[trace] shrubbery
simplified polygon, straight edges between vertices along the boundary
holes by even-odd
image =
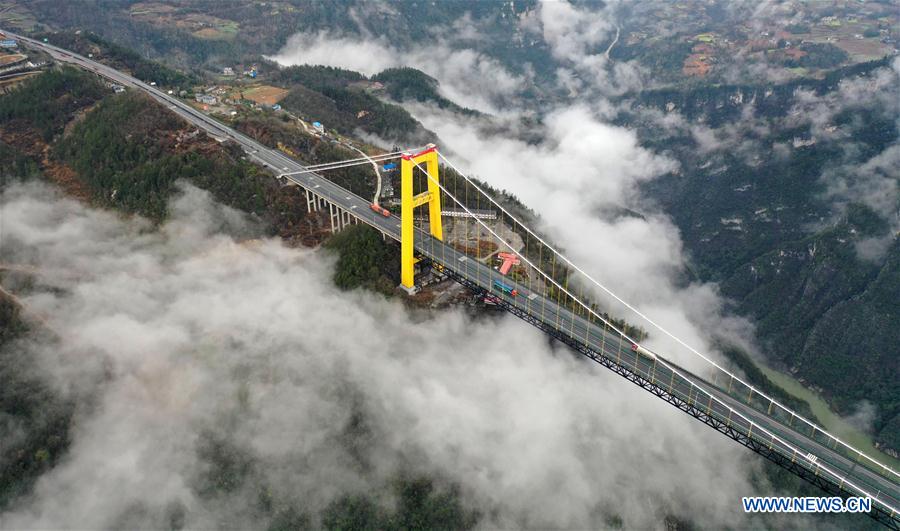
[[[334,275],[334,282],[340,289],[350,289],[362,287],[385,293],[392,293],[395,283],[385,271],[395,271],[399,263],[399,254],[395,246],[388,245],[382,238],[379,232],[369,226],[360,224],[351,226],[336,234],[327,241],[326,247],[339,253]]]

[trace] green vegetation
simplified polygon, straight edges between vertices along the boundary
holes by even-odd
[[[360,224],[348,227],[327,240],[326,247],[339,254],[333,278],[335,283],[339,288],[347,290],[362,287],[390,295],[399,280],[391,277],[396,274],[396,266],[399,262],[399,251],[395,245],[390,245],[383,240],[380,233],[367,225]]]
[[[131,72],[133,76],[146,82],[155,82],[161,86],[188,88],[198,82],[195,76],[185,74],[154,61],[147,60],[132,50],[116,44],[105,39],[92,31],[81,33],[67,32],[40,34],[36,38],[46,38],[55,45],[68,49],[85,56],[92,54],[94,59],[115,68]]]
[[[662,110],[670,100],[687,119],[717,128],[739,123],[749,106],[757,120],[766,123],[765,134],[756,126],[741,133],[741,142],[757,144],[758,159],[726,149],[698,156],[696,141],[689,135],[666,135],[648,126],[640,133],[649,147],[668,152],[680,161],[681,173],[667,175],[644,185],[644,192],[659,200],[678,226],[692,260],[691,269],[701,281],[719,281],[723,294],[736,302],[736,310],[754,320],[763,346],[776,367],[817,388],[840,414],[851,415],[861,399],[869,400],[877,407],[873,433],[879,443],[897,439],[890,431],[900,411],[896,374],[900,374],[897,352],[899,324],[896,309],[889,311],[883,300],[900,300],[900,288],[895,278],[899,269],[896,237],[885,259],[860,260],[855,244],[865,238],[890,238],[885,220],[863,205],[848,204],[842,217],[835,216],[834,205],[827,199],[825,178],[831,173],[846,174],[895,143],[898,132],[894,112],[887,112],[877,100],[843,103],[830,122],[846,136],[853,137],[853,151],[848,151],[844,142],[816,136],[807,125],[796,126],[789,118],[798,88],[824,98],[835,94],[842,80],[868,77],[891,64],[882,60],[834,70],[820,80],[804,79],[777,85],[703,87],[695,89],[652,91],[642,93],[639,102]],[[794,148],[793,138],[816,139],[814,144]],[[778,148],[790,150],[786,156],[771,156]],[[622,119],[631,126],[634,119]]]
[[[477,513],[469,512],[461,505],[458,490],[454,488],[439,490],[431,479],[425,478],[408,479],[404,478],[395,482],[393,489],[398,499],[396,508],[391,511],[387,511],[379,507],[373,499],[365,496],[346,496],[335,501],[322,514],[322,528],[329,530],[384,530],[388,531],[415,530],[464,530],[473,528],[479,519]]]
[[[257,112],[242,115],[232,122],[235,128],[271,148],[285,147],[307,164],[317,164],[358,158],[360,154],[336,143],[304,132],[295,124],[290,124],[290,119],[286,122],[282,119],[277,119],[268,113]],[[367,164],[327,171],[328,179],[362,197],[371,198],[374,194],[376,178],[370,165]]]
[[[175,115],[164,111],[154,102],[142,94],[128,93],[108,98],[75,127],[71,134],[62,140],[55,149],[55,155],[70,165],[90,188],[96,201],[160,221],[165,218],[168,198],[174,190],[176,180],[183,178],[211,191],[220,200],[249,212],[262,214],[265,206],[264,191],[260,183],[246,177],[257,170],[249,164],[219,156],[208,157],[194,151],[179,152],[174,149],[183,124]]]
[[[0,294],[0,347],[3,347],[10,342],[24,335],[30,329],[22,317],[20,306],[4,294]]]
[[[322,66],[300,65],[277,70],[273,76],[273,82],[291,89],[289,94],[281,102],[282,106],[309,121],[319,121],[329,128],[350,135],[359,130],[375,134],[383,138],[409,143],[415,139],[422,143],[433,140],[435,135],[428,132],[403,107],[383,102],[369,91],[369,82],[365,76],[356,72],[337,68]]]
[[[862,34],[864,38],[876,38],[880,36],[881,35],[878,29],[874,27],[870,27],[865,29]]]
[[[868,76],[881,68],[890,67],[891,61],[890,57],[834,69],[820,78],[802,78],[774,85],[766,82],[754,84],[705,84],[697,86],[663,88],[643,91],[636,101],[641,105],[650,106],[663,111],[671,101],[677,111],[691,121],[700,121],[713,128],[741,121],[746,102],[750,102],[756,117],[767,119],[784,118],[795,103],[794,98],[798,89],[809,91],[821,95],[834,91],[842,80],[858,76]],[[648,146],[664,151],[672,140],[681,142],[681,138],[668,138],[658,145],[653,143],[650,135]],[[622,116],[616,121],[627,126],[638,125],[633,118]],[[754,138],[753,131],[746,131],[747,138]],[[785,137],[793,131],[778,131]],[[742,95],[741,99],[732,98],[738,94]],[[695,155],[692,160],[696,160],[696,151],[691,151]],[[622,96],[623,100],[631,96]],[[696,148],[692,143],[690,149]]]
[[[348,494],[337,498],[316,516],[321,524],[313,525],[313,516],[302,504],[302,500],[292,499],[288,493],[278,493],[269,483],[261,467],[266,466],[254,454],[252,450],[215,431],[204,429],[197,443],[196,454],[202,465],[192,487],[201,498],[214,499],[243,492],[256,493],[256,499],[251,508],[254,518],[261,522],[268,522],[268,529],[299,529],[322,528],[330,530],[359,529],[385,530],[470,529],[478,522],[478,514],[465,509],[462,505],[458,489],[455,485],[437,486],[434,480],[424,477],[408,477],[400,475],[386,486],[382,495]],[[352,445],[352,429],[335,442],[340,445]],[[396,498],[396,503],[389,506],[382,498]]]
[[[147,97],[131,92],[102,99],[67,135],[56,142],[52,156],[72,167],[99,203],[159,220],[166,218],[165,204],[176,179],[183,178],[211,191],[220,201],[276,219],[276,226],[286,226],[300,209],[289,201],[290,192],[274,193],[261,183],[272,181],[269,175],[258,175],[255,168],[239,160],[241,150],[227,143],[223,149],[210,140],[188,138],[194,131]],[[19,436],[7,441],[9,452],[0,457],[0,508],[29,491],[37,477],[63,457],[68,446],[73,406],[48,391],[32,373],[26,349],[17,349],[12,342],[27,330],[19,323],[17,308],[0,303],[0,374],[5,375],[0,390],[0,408],[4,413],[0,429]],[[207,430],[197,443],[197,455],[203,464],[191,488],[200,496],[212,500],[247,492],[258,493],[253,516],[273,529],[312,528],[313,516],[298,503],[275,494],[264,479],[258,458],[232,440]],[[393,484],[399,503],[395,511],[373,510],[375,501],[338,499],[321,515],[324,525],[333,528],[357,522],[384,528],[471,528],[476,518],[462,509],[456,488],[439,489],[428,479],[400,480]],[[337,236],[328,246],[341,252],[335,281],[341,286],[364,285],[390,293],[396,282],[377,267],[395,270],[397,248],[385,244],[373,229],[353,226]],[[33,162],[0,144],[4,171],[18,172],[33,167]],[[329,154],[337,147],[325,142],[311,146],[319,155],[346,158],[345,154]],[[175,528],[185,519],[185,508],[175,505],[168,517]],[[71,111],[52,123],[51,136],[55,136],[70,118]],[[0,98],[0,106],[16,107],[10,102],[27,94],[18,92]],[[43,124],[39,116],[32,121]]]
[[[820,488],[794,475],[790,472],[765,459],[759,458],[763,465],[761,473],[752,475],[750,479],[753,486],[753,491],[762,495],[791,496],[822,496],[823,492]],[[884,528],[873,519],[852,514],[828,513],[818,514],[812,513],[804,516],[812,520],[811,529],[852,529],[858,531],[876,531]],[[773,524],[765,525],[766,520],[761,519],[756,525],[751,525],[752,528],[772,528]],[[778,528],[778,524],[774,524],[774,528]]]
[[[900,461],[879,451],[870,430],[852,423],[835,413],[831,405],[826,402],[820,395],[789,375],[760,364],[759,368],[771,381],[792,395],[808,403],[819,425],[833,435],[855,448],[867,454],[877,461],[887,465],[896,470],[900,467]],[[880,430],[884,435],[888,435],[889,426]],[[893,449],[897,446],[887,445]]]
[[[29,490],[40,474],[54,466],[63,455],[70,442],[70,425],[73,413],[73,404],[59,396],[40,376],[32,352],[16,344],[30,333],[38,333],[22,318],[20,306],[0,293],[0,431],[3,435],[4,452],[0,453],[0,511],[8,507],[12,501]]]
[[[114,96],[93,77],[73,68],[61,68],[32,78],[10,93],[0,96],[0,112],[4,113],[5,130],[26,139],[38,132],[50,141],[52,159],[75,170],[77,185],[83,185],[95,203],[147,216],[161,222],[166,216],[166,203],[177,179],[183,178],[208,191],[219,201],[249,213],[263,217],[274,231],[285,236],[293,234],[305,214],[305,203],[295,194],[282,192],[269,174],[244,159],[243,151],[233,143],[220,144],[186,124],[154,101],[139,93],[128,92]],[[13,147],[0,143],[0,175],[26,178],[41,175],[37,161],[19,152]],[[77,113],[84,113],[84,118],[72,126],[65,137],[61,135],[64,127],[72,123]],[[327,153],[337,148],[327,143],[322,152]]]
[[[395,100],[400,102],[411,100],[436,104],[439,108],[470,115],[478,115],[477,111],[461,107],[453,102],[440,95],[438,88],[439,84],[437,80],[417,69],[408,67],[386,69],[371,79],[384,84],[388,95]]]
[[[824,69],[836,67],[845,62],[850,58],[845,51],[830,43],[802,43],[799,48],[807,53],[807,55],[798,59],[785,61],[785,65],[791,67],[819,68]]]
[[[112,3],[101,0],[88,0],[79,2],[35,2],[28,6],[46,26],[83,30],[82,34],[98,33],[105,42],[127,43],[141,50],[141,55],[153,59],[166,58],[168,63],[185,67],[193,67],[220,55],[233,57],[243,54],[240,44],[227,40],[198,38],[187,31],[174,27],[163,27],[136,20],[130,15],[129,8],[133,2]],[[65,42],[68,38],[61,33],[40,33],[39,37],[47,37],[51,43]],[[201,8],[200,1],[193,3]]]
[[[131,71],[134,77],[149,82],[153,81],[162,86],[188,88],[199,81],[195,76],[186,75],[176,70],[167,67],[158,62],[146,60],[132,50],[108,41],[93,32],[87,32],[86,39],[100,47],[111,60],[111,65],[115,67],[119,65]]]
[[[35,130],[47,141],[60,132],[75,111],[90,105],[102,97],[105,90],[92,76],[74,68],[65,67],[42,75],[36,76],[24,83],[10,94],[0,98],[0,122],[14,126],[17,121],[24,126]]]
[[[859,397],[874,397],[880,412],[875,426],[880,442],[900,447],[900,414],[896,389],[898,329],[896,302],[900,297],[896,240],[883,264],[862,263],[840,240],[855,241],[852,233],[877,234],[880,230],[866,212],[853,208],[841,225],[809,235],[805,231],[829,213],[815,198],[822,190],[816,177],[848,151],[821,144],[792,153],[788,161],[766,160],[755,166],[729,153],[707,171],[698,167],[696,149],[689,155],[683,176],[667,176],[658,196],[671,205],[702,280],[723,280],[725,290],[739,299],[739,310],[760,320],[764,337],[783,364],[795,367],[803,377],[824,386],[826,394],[847,412]],[[178,151],[171,142],[181,129],[163,109],[132,94],[106,100],[55,149],[54,155],[76,168],[99,202],[162,220],[174,179],[182,177],[213,191],[217,198],[252,213],[289,216],[253,167],[239,160],[241,155],[228,145],[223,152]],[[140,42],[143,50],[176,62],[210,64],[244,58],[282,44],[286,36],[301,27],[352,27],[340,3],[328,2],[298,10],[298,15],[272,16],[264,2],[240,4],[200,0],[190,6],[248,22],[234,43],[207,42],[175,29],[161,29],[119,18],[110,2],[38,3],[40,8],[60,11],[49,18],[93,26],[122,42]],[[383,103],[366,91],[364,75],[335,69],[331,72],[300,67],[281,80],[292,88],[286,108],[348,134],[360,129],[393,139],[426,132],[403,110]],[[1,456],[0,506],[59,457],[68,443],[67,404],[43,393],[38,384],[19,375],[30,362],[0,344],[0,374],[20,371],[0,388],[3,411],[12,411],[35,429],[8,455]],[[468,528],[478,520],[463,510],[454,487],[442,490],[426,479],[403,479],[389,489],[398,497],[397,509],[385,510],[381,501],[361,494],[338,498],[320,517],[325,528]],[[232,441],[208,434],[198,442],[198,456],[210,466],[199,475],[196,490],[204,496],[247,492],[257,494],[260,519],[274,529],[313,528],[314,517],[288,500],[276,499],[260,479],[257,459]],[[714,127],[739,121],[743,106],[728,103],[737,88],[745,101],[757,101],[757,116],[783,117],[797,87],[811,88],[821,95],[851,71],[847,68],[822,80],[780,85],[702,87],[675,94],[650,94],[662,103],[675,100],[688,118]],[[396,283],[378,265],[396,266],[395,250],[370,229],[353,226],[327,244],[339,254],[335,282],[344,289],[362,286],[390,292]],[[95,97],[67,101],[68,88],[47,100],[18,93],[22,105],[0,97],[0,120],[19,120],[35,127],[48,140],[59,134],[74,112],[98,101],[102,86]],[[378,75],[391,98],[428,101],[450,108],[429,76],[410,69],[394,69]],[[662,47],[618,44],[612,58],[647,60],[653,73],[678,71],[690,44],[667,38]],[[179,86],[190,80],[87,33],[84,38],[140,78]],[[842,126],[859,122],[871,125],[853,135],[860,153],[878,152],[885,138],[896,139],[896,125],[854,109],[836,120]],[[840,50],[812,46],[797,64],[816,69],[843,63]],[[740,351],[729,356],[760,387],[790,402]],[[0,144],[1,171],[35,173],[35,163]],[[820,492],[773,467],[769,479],[779,487],[812,495]],[[407,24],[411,35],[421,37],[430,22],[446,20],[447,1],[429,9],[418,25]],[[758,204],[784,207],[777,224],[748,221]],[[747,221],[742,232],[722,230],[719,222],[736,204]],[[302,140],[318,158],[344,159],[328,141]],[[767,152],[806,130],[780,130],[763,146]],[[541,67],[539,45],[513,52]],[[688,138],[662,144],[668,152],[695,148]],[[751,180],[753,193],[735,197],[734,188]],[[0,333],[13,313],[0,306]],[[0,426],[5,433],[13,433],[16,415]],[[564,284],[569,272],[559,267],[552,275]],[[833,331],[849,323],[851,332],[837,339]],[[278,25],[269,32],[260,31],[259,20]],[[364,182],[364,176],[348,173],[347,182]],[[488,2],[463,8],[490,11]],[[45,116],[32,109],[44,105]]]
[[[888,259],[883,265],[860,261],[853,246],[842,243],[852,239],[851,231],[861,232],[859,225],[845,224],[837,228],[782,247],[760,257],[723,284],[723,292],[743,302],[740,306],[757,320],[759,333],[769,340],[772,353],[789,367],[798,367],[803,378],[816,383],[841,413],[851,414],[860,400],[868,400],[878,406],[876,433],[900,412],[900,389],[896,384],[896,376],[900,371],[896,348],[900,341],[900,316],[896,311],[896,301],[900,299],[900,245],[895,241]]]
[[[810,26],[806,24],[790,24],[785,27],[786,31],[792,34],[805,34],[810,32]]]
[[[22,154],[14,148],[0,141],[0,189],[2,189],[3,185],[11,179],[24,180],[39,177],[41,174],[38,164],[31,158]]]
[[[900,448],[900,413],[883,424],[878,432],[877,442],[891,448],[895,449]]]
[[[350,135],[359,130],[375,134],[383,138],[406,142],[411,142],[417,138],[433,140],[433,134],[427,132],[406,110],[399,106],[383,102],[362,87],[345,85],[345,81],[335,81],[327,80],[313,83],[311,87],[292,81],[290,93],[280,102],[283,107],[297,114],[308,121],[319,121],[329,128]],[[307,72],[311,67],[292,67],[284,71],[283,81],[309,78]]]
[[[679,81],[683,78],[681,71],[685,58],[691,55],[692,43],[682,39],[664,39],[652,40],[648,39],[631,45],[621,44],[613,48],[610,56],[617,61],[626,61],[637,60],[651,71],[654,79],[669,81]]]
[[[805,377],[825,390],[825,394],[841,412],[849,413],[854,411],[859,401],[866,400],[876,405],[878,409],[873,428],[877,441],[883,443],[897,440],[900,435],[895,429],[900,419],[900,388],[897,384],[897,376],[900,372],[900,359],[897,355],[900,342],[900,314],[897,310],[897,303],[900,299],[900,241],[895,238],[884,263],[861,293],[835,304],[811,329],[798,361],[804,368]],[[835,334],[834,330],[846,330],[840,334]],[[900,447],[890,446],[896,450]]]
[[[322,92],[329,89],[342,88],[352,83],[368,81],[365,76],[357,72],[344,69],[320,65],[299,65],[280,69],[273,75],[273,81],[289,85],[302,85],[313,91]],[[272,68],[278,68],[276,64]]]
[[[442,185],[467,208],[478,209],[498,210],[498,216],[516,233],[520,236],[525,244],[523,254],[551,278],[574,294],[594,312],[617,328],[636,340],[641,341],[647,337],[647,332],[640,327],[632,325],[624,320],[610,315],[574,284],[570,286],[569,281],[578,277],[563,263],[558,263],[552,253],[534,236],[483,197],[479,189],[496,201],[513,217],[530,227],[538,226],[538,215],[525,205],[510,191],[497,189],[475,178],[470,178],[472,182],[468,181],[450,167],[440,166]],[[552,299],[556,299],[561,306],[570,308],[575,314],[598,323],[596,318],[569,295],[553,285],[547,285],[547,295]],[[414,175],[414,189],[423,190],[427,185],[426,177],[417,169]],[[540,239],[552,242],[552,237],[536,232]],[[538,285],[546,285],[547,279],[540,277]],[[518,278],[517,280],[527,283],[527,278]],[[399,182],[395,182],[395,188],[399,188]]]
[[[324,512],[322,518],[322,528],[328,530],[363,530],[378,531],[386,529],[389,518],[383,512],[372,500],[365,496],[352,496],[348,495],[331,503]]]

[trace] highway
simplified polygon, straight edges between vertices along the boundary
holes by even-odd
[[[537,293],[530,292],[526,285],[516,284],[490,267],[467,256],[453,247],[419,230],[416,236],[416,250],[455,276],[495,295],[510,307],[526,314],[556,334],[586,347],[588,356],[596,360],[601,356],[628,370],[734,429],[797,463],[851,493],[871,496],[895,527],[900,527],[900,485],[894,476],[867,463],[854,462],[846,453],[823,445],[718,387],[658,356],[647,356],[633,351],[630,343],[595,321],[590,322]],[[305,170],[304,164],[225,126],[158,88],[94,61],[48,44],[5,32],[47,52],[58,61],[76,65],[124,86],[142,90],[184,119],[219,139],[230,139],[241,145],[249,157],[278,175]],[[342,188],[316,173],[306,172],[284,177],[347,211],[359,220],[399,241],[400,221],[396,216],[384,217],[369,209],[370,202]],[[513,297],[493,290],[493,281],[499,279],[517,288],[518,296]]]

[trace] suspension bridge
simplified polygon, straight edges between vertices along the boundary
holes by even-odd
[[[600,364],[726,436],[833,495],[870,497],[873,505],[869,515],[891,529],[900,529],[900,474],[890,466],[848,444],[783,405],[674,335],[619,297],[557,249],[432,146],[309,166],[231,129],[152,86],[99,63],[51,45],[23,37],[18,38],[49,53],[59,61],[74,64],[113,81],[143,91],[179,115],[219,139],[230,139],[240,144],[248,156],[269,169],[283,185],[299,187],[305,195],[309,212],[327,211],[333,232],[351,224],[366,223],[401,245],[401,285],[410,292],[417,290],[417,279],[429,275],[452,279],[593,361]],[[330,181],[325,175],[332,170],[399,159],[401,187],[399,215]],[[684,348],[703,362],[703,369],[691,371],[671,361],[665,352],[655,352],[646,346],[643,330],[611,318],[600,309],[605,307],[626,307],[639,326]],[[497,268],[500,253],[516,265]],[[424,206],[428,214],[416,222],[415,210]],[[496,212],[496,217],[482,215],[489,210]],[[450,208],[455,215],[444,215]]]

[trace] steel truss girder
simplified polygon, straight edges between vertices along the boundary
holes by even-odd
[[[799,461],[795,461],[740,431],[736,430],[727,423],[708,414],[703,410],[670,393],[665,389],[600,353],[596,352],[580,342],[566,335],[511,304],[501,297],[494,297],[499,306],[595,362],[600,364],[678,408],[693,417],[799,477],[820,488],[830,495],[845,497],[858,495],[853,492],[801,465]],[[872,510],[867,514],[880,523],[893,530],[900,531],[900,515],[893,516],[880,506],[873,504]],[[445,273],[456,282],[481,295],[489,295],[489,291],[447,268]]]

